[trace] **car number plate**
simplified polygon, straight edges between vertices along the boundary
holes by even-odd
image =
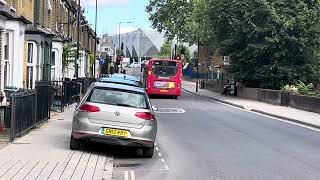
[[[103,131],[104,135],[118,136],[121,137],[128,137],[129,135],[129,131],[125,130],[114,129],[110,128],[104,128]]]

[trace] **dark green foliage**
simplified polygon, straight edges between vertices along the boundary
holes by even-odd
[[[294,84],[299,79],[306,82],[314,81],[315,65],[316,60],[315,56],[319,48],[320,37],[319,18],[319,2],[310,0],[298,0],[294,1],[290,0],[211,0],[209,11],[210,15],[211,26],[215,29],[215,36],[217,44],[222,50],[224,55],[230,55],[232,60],[230,72],[247,86],[278,89],[285,84]]]

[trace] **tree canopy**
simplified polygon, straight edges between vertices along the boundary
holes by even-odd
[[[299,79],[305,82],[315,82],[319,83],[320,29],[320,9],[319,0],[209,0],[151,0],[146,10],[150,15],[150,19],[153,23],[153,27],[157,28],[161,32],[165,32],[169,39],[177,37],[182,41],[194,43],[198,42],[213,49],[219,48],[224,56],[231,56],[231,63],[227,70],[236,78],[247,86],[279,89],[283,85],[296,83]]]
[[[319,3],[312,0],[301,0],[297,1],[281,0],[261,0],[257,1],[247,0],[211,0],[209,10],[211,27],[215,29],[215,35],[217,44],[222,50],[223,54],[231,56],[232,61],[230,70],[233,74],[247,85],[255,87],[273,88],[278,89],[283,85],[293,83],[298,80],[309,81],[316,80],[312,76],[314,72],[315,57],[316,53],[319,49],[320,36],[319,27]]]

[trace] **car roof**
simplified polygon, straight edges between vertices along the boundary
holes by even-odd
[[[93,85],[93,87],[101,87],[115,89],[125,90],[132,91],[136,92],[145,93],[145,90],[143,88],[137,87],[126,85],[111,83],[98,82],[94,82]]]
[[[165,59],[153,58],[149,60],[149,62],[152,61],[152,62],[155,61],[170,61],[174,62],[181,63],[181,60]]]
[[[99,82],[109,83],[122,84],[134,86],[138,86],[137,87],[140,85],[136,82],[131,80],[118,78],[103,77],[99,79]]]
[[[115,78],[119,78],[127,80],[136,81],[140,81],[140,78],[138,77],[133,76],[125,74],[121,74],[117,73],[116,74],[112,74],[111,77]]]

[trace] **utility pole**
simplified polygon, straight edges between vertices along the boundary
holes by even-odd
[[[80,0],[78,0],[78,4],[77,17],[77,51],[75,60],[74,64],[75,62],[75,75],[74,75],[77,80],[78,78],[78,65],[77,61],[79,60],[80,56],[79,52],[80,48],[80,15],[81,11]]]
[[[96,5],[95,20],[95,37],[94,52],[94,57],[93,72],[93,77],[95,77],[96,73],[96,60],[97,44],[97,18],[98,4],[98,0],[96,0]]]
[[[199,80],[199,65],[200,51],[200,34],[199,36],[200,32],[199,33],[198,31],[197,39],[198,37],[198,43],[197,41],[198,45],[198,57],[196,63],[197,74],[196,87],[196,92],[198,92]],[[198,27],[199,25],[199,32],[200,31],[200,20],[199,18],[199,23]]]

